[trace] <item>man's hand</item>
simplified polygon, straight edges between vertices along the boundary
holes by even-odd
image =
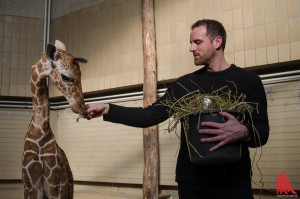
[[[213,128],[214,129],[203,129],[199,130],[199,133],[204,134],[216,135],[214,137],[208,138],[203,138],[202,137],[201,142],[220,142],[209,150],[212,152],[227,144],[232,143],[239,140],[244,139],[244,138],[248,131],[247,127],[239,122],[234,116],[226,112],[222,112],[218,113],[220,114],[228,120],[224,123],[208,122],[201,122],[201,126],[205,126]]]
[[[108,113],[109,109],[109,104],[104,104],[97,103],[93,104],[86,104],[85,108],[86,110],[87,119],[90,120],[90,119],[102,116]]]

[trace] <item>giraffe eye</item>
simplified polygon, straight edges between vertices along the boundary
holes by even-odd
[[[72,82],[72,79],[69,77],[63,74],[61,74],[61,76],[62,80],[68,82]]]

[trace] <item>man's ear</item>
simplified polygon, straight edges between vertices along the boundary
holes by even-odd
[[[46,52],[46,56],[48,60],[52,62],[55,61],[55,55],[57,50],[55,46],[54,45],[49,43],[47,46]]]
[[[215,39],[213,41],[213,42],[215,49],[220,50],[218,49],[222,48],[222,46],[223,40],[221,36],[219,36],[215,37]]]

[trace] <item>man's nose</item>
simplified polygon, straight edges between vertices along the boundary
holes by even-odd
[[[190,45],[190,50],[189,48],[190,52],[196,51],[195,50],[195,46],[192,42]]]

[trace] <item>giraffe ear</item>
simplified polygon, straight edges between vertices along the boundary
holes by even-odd
[[[55,46],[54,45],[49,43],[47,46],[46,53],[47,59],[52,62],[55,61],[55,55],[57,50]]]
[[[83,58],[75,58],[75,61],[77,61],[81,63],[87,63],[89,61]]]

